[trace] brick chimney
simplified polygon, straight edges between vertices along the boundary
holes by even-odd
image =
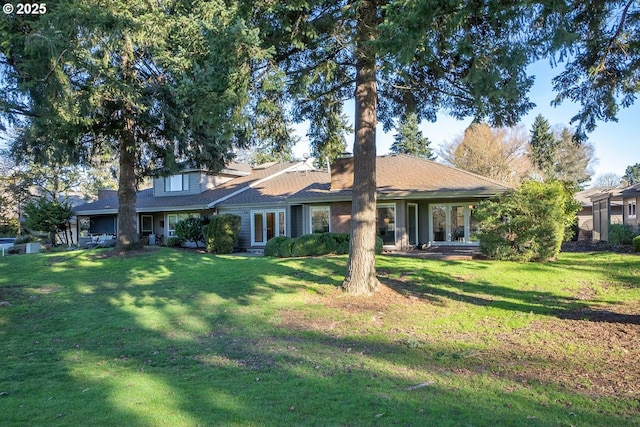
[[[117,190],[103,189],[99,189],[98,192],[98,200],[105,200],[111,198],[117,197]]]
[[[341,157],[336,159],[331,166],[331,190],[336,190],[351,189],[353,185],[354,163],[353,157]]]

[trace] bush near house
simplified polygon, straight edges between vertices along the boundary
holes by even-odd
[[[171,247],[181,247],[184,242],[184,239],[179,237],[169,237],[166,242],[166,246]]]
[[[347,254],[349,250],[349,241],[350,237],[348,233],[317,233],[304,235],[296,238],[291,238],[284,236],[275,237],[269,240],[265,246],[264,255],[266,256],[286,258],[292,257],[318,256],[330,254]],[[380,237],[376,237],[376,254],[381,254],[383,245],[383,241]]]
[[[634,252],[640,252],[640,235],[635,237],[634,237],[632,242]]]
[[[635,234],[633,229],[630,225],[626,224],[611,224],[609,227],[609,233],[608,242],[613,246],[620,245],[631,244],[634,238]]]
[[[194,217],[190,217],[176,223],[175,232],[176,236],[181,238],[187,241],[193,241],[197,247],[199,247],[199,243],[203,238],[203,219]]]
[[[207,252],[221,254],[232,253],[235,246],[237,246],[239,237],[241,220],[239,216],[230,214],[214,215],[207,228],[206,243],[206,248]]]
[[[494,199],[482,201],[474,213],[474,217],[478,220],[481,230],[479,234],[481,252],[492,259],[522,261],[544,261],[556,258],[560,251],[562,242],[570,238],[572,233],[571,227],[579,207],[573,196],[573,191],[567,184],[557,181],[542,182],[528,181],[523,183],[519,189],[507,192]]]

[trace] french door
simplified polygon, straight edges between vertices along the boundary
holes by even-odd
[[[432,205],[429,213],[430,229],[430,241],[434,243],[456,243],[460,244],[469,243],[474,240],[477,226],[472,216],[472,210],[473,206],[453,204],[442,204],[440,205]]]
[[[251,240],[252,246],[260,246],[265,245],[268,240],[274,237],[286,235],[285,218],[285,210],[255,210],[251,212]]]

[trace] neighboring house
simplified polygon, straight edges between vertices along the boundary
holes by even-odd
[[[591,196],[593,219],[593,226],[592,241],[608,241],[609,227],[612,224],[623,224],[623,199],[622,195],[623,189],[617,188],[609,188],[601,191]]]
[[[622,195],[623,215],[623,223],[633,227],[634,231],[638,231],[640,224],[640,219],[638,215],[637,208],[640,203],[640,184],[636,184],[624,189],[621,194]]]
[[[578,233],[577,240],[582,241],[590,241],[593,237],[594,219],[593,208],[593,204],[591,197],[599,195],[614,190],[612,187],[598,187],[596,188],[591,188],[577,192],[575,195],[575,199],[581,204],[581,210],[577,213],[578,225]]]
[[[246,249],[262,248],[270,238],[282,235],[293,237],[315,232],[349,232],[350,227],[353,173],[353,158],[342,158],[335,161],[330,171],[313,169],[305,162],[294,162],[263,165],[249,170],[233,164],[213,177],[200,170],[186,171],[179,176],[154,179],[154,189],[139,192],[137,201],[138,227],[141,235],[154,233],[169,236],[173,234],[176,222],[190,215],[206,216],[229,213],[242,217],[239,247]],[[388,249],[407,249],[420,243],[441,244],[477,245],[477,226],[473,216],[474,207],[479,201],[508,190],[508,186],[487,178],[430,161],[406,155],[391,155],[377,157],[377,232]],[[89,233],[116,233],[117,196],[75,208],[82,229]]]

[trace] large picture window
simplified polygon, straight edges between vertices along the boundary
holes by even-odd
[[[310,208],[311,230],[312,233],[319,233],[330,232],[330,206],[314,206]]]
[[[185,191],[189,190],[189,180],[187,174],[179,174],[177,175],[173,175],[165,178],[165,191],[168,192]]]

